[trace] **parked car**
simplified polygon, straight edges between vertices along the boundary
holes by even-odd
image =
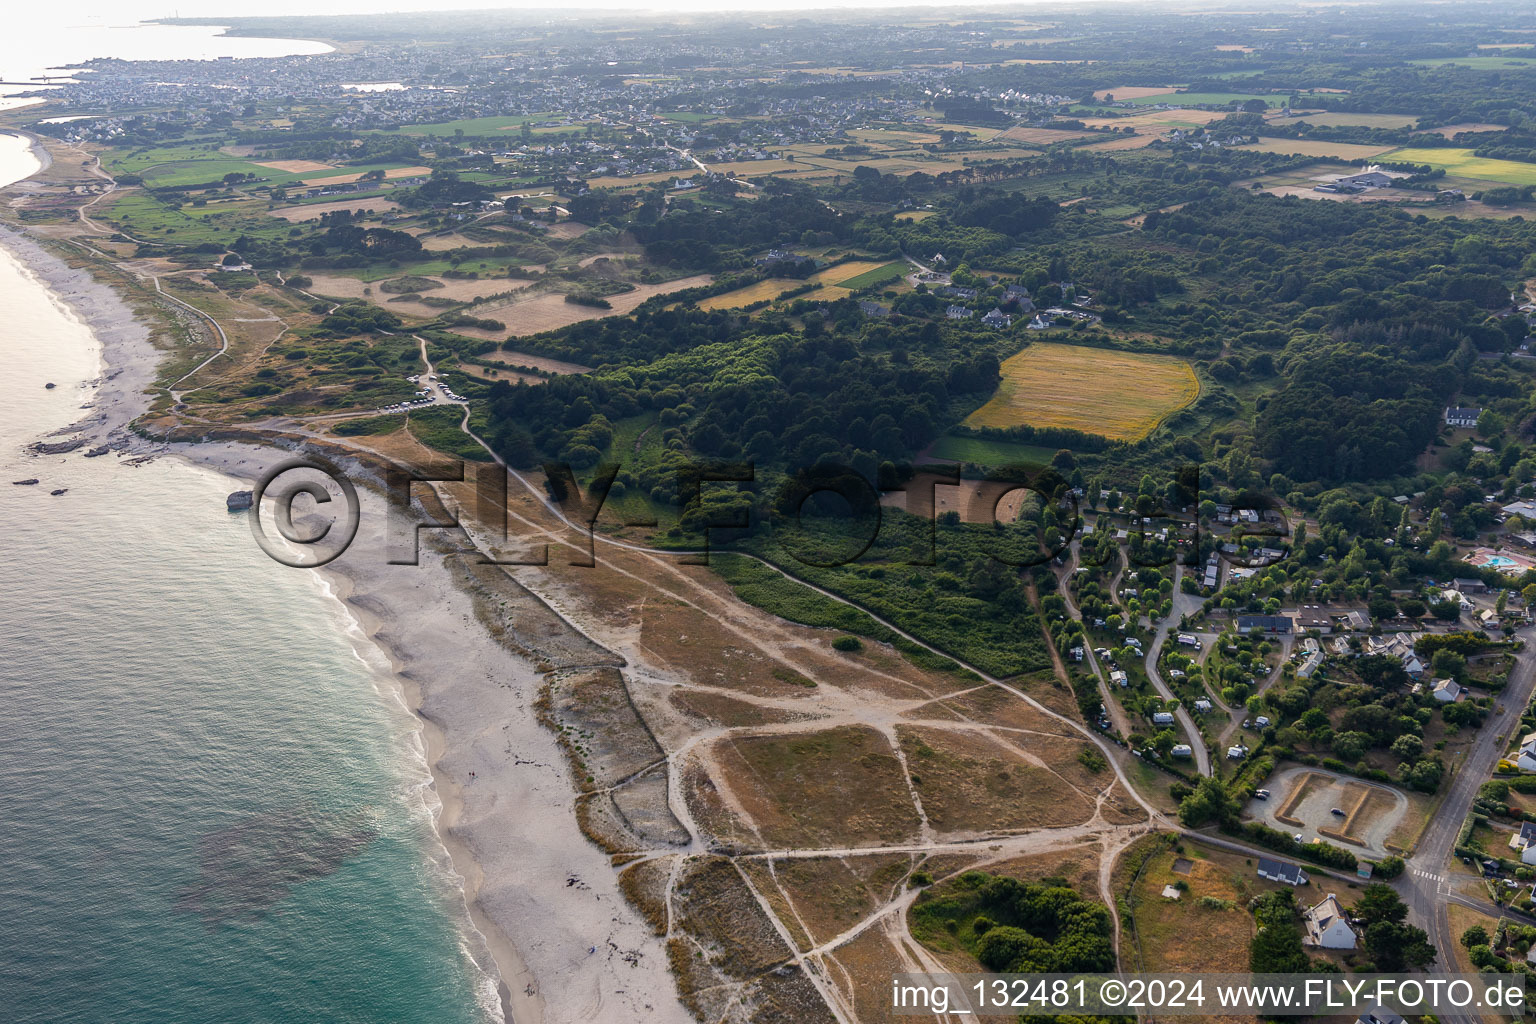
[[[1254,792],[1254,798],[1261,800],[1268,800],[1270,796],[1270,791],[1266,789],[1259,789]]]
[[[1341,809],[1336,807],[1331,809],[1330,813],[1335,816],[1341,817],[1345,817],[1345,812]]]

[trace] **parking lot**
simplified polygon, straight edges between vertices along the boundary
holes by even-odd
[[[1385,843],[1408,809],[1408,800],[1403,794],[1391,788],[1315,768],[1293,767],[1274,774],[1265,784],[1270,794],[1268,800],[1252,799],[1244,810],[1249,816],[1289,835],[1301,835],[1303,843],[1319,839],[1377,859],[1389,855]]]

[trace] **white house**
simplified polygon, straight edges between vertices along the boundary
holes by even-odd
[[[1310,879],[1300,866],[1286,862],[1260,857],[1258,861],[1257,870],[1258,876],[1265,879],[1295,886],[1305,885]]]
[[[1482,412],[1482,408],[1460,407],[1447,407],[1444,412],[1444,420],[1446,425],[1456,427],[1475,427]]]
[[[1536,733],[1531,733],[1524,736],[1516,761],[1517,765],[1521,771],[1536,772]]]
[[[1355,948],[1357,937],[1335,895],[1330,893],[1318,904],[1305,910],[1303,914],[1304,927],[1307,944],[1327,949],[1351,950]]]
[[[1463,691],[1461,686],[1453,679],[1446,678],[1432,681],[1432,695],[1438,701],[1445,703],[1455,702],[1459,699]]]
[[[1536,864],[1536,824],[1528,822],[1522,824],[1520,829],[1513,834],[1509,842],[1510,848],[1520,852],[1521,862],[1527,864]]]

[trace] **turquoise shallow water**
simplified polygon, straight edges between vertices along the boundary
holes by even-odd
[[[21,446],[76,418],[90,393],[77,384],[100,373],[90,333],[0,250],[0,353],[7,385],[0,407],[0,998],[0,1021],[187,1022],[480,1022],[489,981],[467,952],[464,905],[430,826],[425,770],[410,717],[379,674],[378,655],[349,637],[350,621],[311,574],[273,564],[255,547],[243,518],[224,511],[228,480],[170,459],[130,468],[115,457],[26,457]],[[20,144],[0,137],[0,182],[27,173]]]

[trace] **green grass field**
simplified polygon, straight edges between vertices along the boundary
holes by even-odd
[[[1487,181],[1501,182],[1514,185],[1536,185],[1536,164],[1519,161],[1485,158],[1476,156],[1473,150],[1462,148],[1413,148],[1409,147],[1381,154],[1380,159],[1387,162],[1426,164],[1434,168],[1444,168],[1448,174]]]
[[[206,242],[226,244],[239,234],[278,236],[287,232],[287,223],[267,217],[256,211],[253,203],[215,204],[204,207],[185,206],[173,210],[148,193],[135,189],[115,197],[98,215],[133,236],[153,240],[174,240],[177,244],[194,245]]]
[[[903,261],[895,261],[837,283],[838,287],[851,290],[858,290],[882,284],[892,280],[899,279],[908,268],[908,264]]]
[[[562,115],[546,114],[495,116],[462,119],[445,122],[402,126],[399,130],[400,134],[418,136],[452,136],[460,130],[466,135],[505,135],[516,137],[522,124],[557,119]],[[566,131],[581,131],[583,126],[573,126]],[[549,134],[558,133],[557,128],[543,132]]]
[[[1503,56],[1479,56],[1448,59],[1426,59],[1410,61],[1410,64],[1427,67],[1436,67],[1449,64],[1468,69],[1486,71],[1521,70],[1536,67],[1536,58]]]
[[[1288,97],[1245,93],[1203,93],[1176,93],[1139,97],[1125,101],[1137,106],[1150,106],[1162,103],[1179,104],[1205,104],[1214,105],[1258,99],[1263,100],[1270,106],[1275,107],[1282,106]]]
[[[946,435],[939,438],[929,449],[928,456],[934,460],[948,462],[965,462],[988,466],[1023,465],[1047,465],[1056,453],[1056,449],[1010,442],[994,441],[975,438]]]

